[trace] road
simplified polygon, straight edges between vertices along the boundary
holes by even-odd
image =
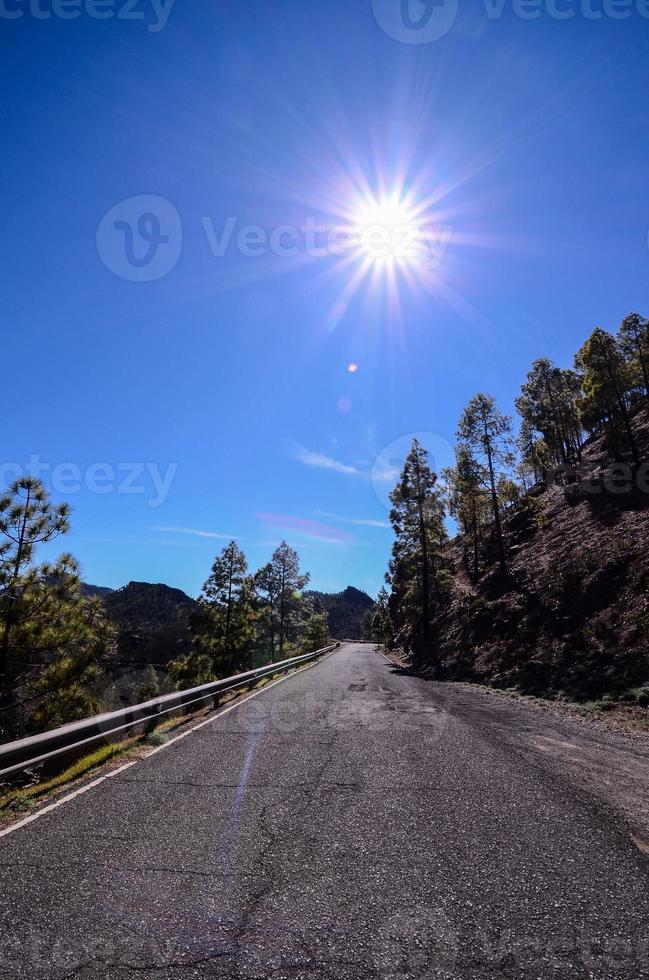
[[[522,710],[497,705],[488,718],[484,698],[405,675],[367,646],[349,644],[317,665],[292,676],[53,811],[0,839],[0,978],[39,980],[238,978],[495,978],[649,978],[649,860],[634,844],[623,816],[554,765],[552,753],[519,748],[515,727]]]

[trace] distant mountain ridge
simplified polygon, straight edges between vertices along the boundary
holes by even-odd
[[[311,597],[327,613],[330,632],[332,636],[338,639],[362,640],[363,636],[363,627],[365,615],[375,604],[373,599],[366,593],[351,586],[347,586],[342,592],[333,594],[314,591],[310,591],[305,594]]]
[[[81,590],[84,595],[89,598],[96,598],[94,597],[104,598],[114,592],[115,590],[111,588],[98,586],[87,583],[82,583]]]
[[[84,583],[83,590],[87,596],[100,598],[104,604],[108,618],[115,624],[118,632],[118,662],[134,665],[154,664],[162,666],[191,649],[190,619],[198,602],[179,589],[160,583],[131,582],[117,590]],[[331,635],[338,639],[362,639],[364,614],[375,605],[370,596],[349,585],[344,591],[334,594],[312,591],[305,593],[313,600],[316,607],[327,612]]]
[[[112,591],[102,597],[109,616],[122,627],[139,629],[144,628],[158,629],[166,627],[189,627],[189,619],[197,604],[195,600],[179,589],[160,583],[131,582],[120,589]]]
[[[116,591],[106,587],[84,584],[83,591],[87,596],[101,598],[108,617],[114,624],[117,630],[117,663],[131,667],[141,667],[151,663],[164,668],[171,660],[190,651],[192,644],[190,629],[190,617],[197,605],[196,601],[181,590],[160,583],[131,582]]]

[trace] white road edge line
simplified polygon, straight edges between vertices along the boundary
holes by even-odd
[[[227,714],[248,701],[264,693],[277,685],[306,670],[311,669],[340,651],[340,647],[324,656],[319,660],[305,666],[283,676],[244,698],[216,713],[211,717],[201,722],[177,736],[170,739],[162,745],[153,749],[140,759],[128,762],[107,774],[92,781],[53,803],[45,806],[22,820],[0,831],[0,839],[32,823],[41,817],[84,794],[107,780],[116,776],[135,765],[168,748],[193,733]]]

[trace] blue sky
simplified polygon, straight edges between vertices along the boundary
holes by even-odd
[[[123,0],[101,21],[83,3],[75,20],[38,17],[24,0],[5,0],[2,10],[23,14],[0,23],[3,151],[2,239],[4,282],[4,473],[38,463],[55,496],[73,504],[73,532],[42,556],[66,546],[81,560],[86,580],[114,587],[135,580],[162,581],[196,595],[224,536],[237,535],[253,568],[263,563],[283,536],[297,547],[316,587],[332,591],[351,583],[374,594],[382,582],[391,544],[386,502],[391,478],[410,436],[418,432],[444,466],[459,414],[475,390],[491,391],[508,412],[532,359],[546,354],[564,365],[597,322],[612,330],[632,308],[647,313],[649,200],[648,136],[649,22],[632,4],[627,20],[586,17],[577,4],[570,20],[556,20],[542,3],[538,19],[522,19],[508,2],[493,20],[481,1],[462,3],[449,33],[427,44],[401,43],[378,24],[391,0],[300,2],[290,0],[202,3],[177,0],[161,30],[150,2],[138,1],[144,19],[117,18]],[[396,190],[448,237],[433,272],[422,278],[401,267],[392,287],[384,264],[308,255],[301,237],[297,255],[248,255],[236,236],[247,225],[269,234],[283,224],[302,230],[309,220],[329,225]],[[142,281],[157,266],[125,265],[126,227],[145,211],[161,223],[142,225],[145,238],[168,234],[159,261],[173,265],[165,275]],[[229,217],[236,222],[229,246],[213,254]],[[354,277],[364,263],[370,270],[359,284]]]

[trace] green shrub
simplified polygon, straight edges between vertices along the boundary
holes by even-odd
[[[168,737],[164,733],[157,731],[153,731],[146,737],[145,741],[147,745],[154,746],[160,746],[164,744],[168,741]]]

